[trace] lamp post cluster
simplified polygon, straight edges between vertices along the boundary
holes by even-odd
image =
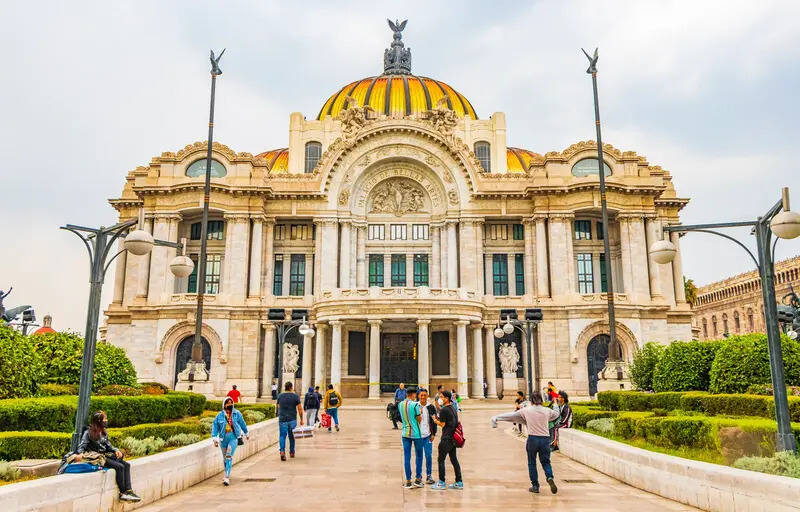
[[[523,323],[517,319],[517,311],[513,309],[501,309],[500,314],[500,321],[506,320],[501,326],[499,322],[497,326],[492,333],[496,339],[502,339],[507,335],[511,335],[515,330],[519,330],[526,338],[527,355],[525,364],[528,368],[527,375],[527,385],[528,391],[527,396],[530,397],[534,391],[540,388],[538,337],[536,344],[532,340],[533,331],[543,319],[542,309],[538,308],[525,309],[525,322]],[[492,354],[490,359],[494,360],[494,354]]]

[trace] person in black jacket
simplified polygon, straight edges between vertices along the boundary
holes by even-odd
[[[436,407],[432,404],[428,402],[429,394],[428,389],[422,388],[419,391],[419,402],[422,407],[422,416],[420,424],[420,428],[423,439],[423,449],[426,467],[426,483],[430,485],[435,483],[432,478],[433,450],[433,443],[437,430],[437,426],[434,420],[436,413]]]
[[[113,446],[108,438],[106,429],[108,424],[106,414],[102,411],[97,411],[91,416],[90,427],[84,431],[76,452],[78,456],[74,459],[78,463],[82,458],[81,454],[88,452],[96,452],[106,457],[104,468],[115,469],[116,482],[120,492],[120,500],[124,501],[137,502],[142,500],[132,490],[131,481],[130,464],[123,460],[123,453]]]

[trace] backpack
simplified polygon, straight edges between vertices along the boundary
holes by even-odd
[[[459,422],[457,425],[453,434],[454,441],[457,448],[463,448],[466,440],[464,434],[462,424]]]
[[[307,393],[304,399],[304,403],[303,405],[304,409],[319,409],[320,404],[318,399],[316,395],[312,393]]]
[[[339,403],[339,399],[338,395],[334,392],[331,392],[328,399],[329,401],[329,405],[332,406],[337,406]]]

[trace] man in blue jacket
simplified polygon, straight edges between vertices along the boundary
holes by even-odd
[[[395,392],[394,396],[394,400],[395,406],[406,399],[407,394],[403,383],[401,382]],[[399,413],[392,416],[393,427],[395,430],[398,429],[398,421],[400,421]]]
[[[224,466],[224,473],[223,484],[226,486],[230,485],[230,477],[233,461],[233,457],[238,445],[240,438],[246,436],[249,440],[249,435],[246,423],[241,413],[234,408],[234,400],[230,397],[226,397],[223,402],[223,410],[216,416],[212,426],[212,437],[215,447],[221,447]]]

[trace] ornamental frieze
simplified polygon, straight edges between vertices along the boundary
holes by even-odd
[[[372,199],[371,208],[375,208],[375,197],[379,200],[378,207],[379,211],[401,215],[397,211],[420,211],[423,206],[420,202],[426,191],[433,208],[442,207],[444,201],[440,187],[421,171],[412,168],[407,165],[387,164],[380,169],[371,173],[358,187],[355,193],[355,206],[360,209],[365,209],[368,204],[368,198]],[[407,178],[396,183],[391,183],[381,184],[388,179],[393,181],[398,178]],[[412,205],[418,209],[414,210],[405,209]],[[373,190],[380,185],[376,192],[377,196],[372,194]]]
[[[420,213],[425,212],[424,205],[424,193],[417,183],[411,180],[403,178],[393,178],[380,183],[372,192],[371,197],[371,207],[368,213],[391,213],[398,217],[408,213]]]

